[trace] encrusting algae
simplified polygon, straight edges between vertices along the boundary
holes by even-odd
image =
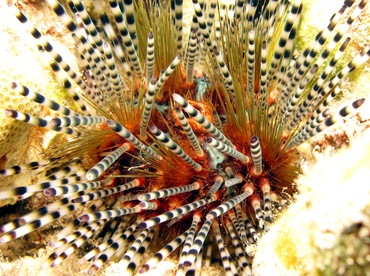
[[[257,253],[255,257],[253,271],[258,275],[267,275],[272,272],[281,275],[295,275],[299,274],[322,275],[367,275],[370,268],[370,205],[369,201],[370,189],[365,180],[370,176],[370,169],[368,160],[369,152],[370,133],[367,129],[363,137],[353,139],[351,147],[341,149],[334,155],[327,152],[321,155],[316,164],[306,167],[298,180],[300,193],[295,201],[264,237],[260,241]],[[352,160],[346,163],[345,160]]]
[[[77,258],[80,265],[73,273],[97,273],[109,261],[119,261],[119,271],[128,275],[149,272],[162,264],[168,255],[177,260],[173,269],[177,275],[198,275],[211,264],[218,264],[225,275],[251,275],[256,245],[299,189],[295,183],[302,170],[301,166],[303,159],[298,146],[357,111],[366,99],[352,100],[337,110],[328,108],[342,91],[350,73],[364,64],[370,56],[370,50],[366,44],[347,60],[343,58],[351,41],[347,34],[366,8],[367,1],[344,1],[343,5],[301,54],[294,48],[303,7],[301,1],[238,1],[230,7],[211,1],[194,1],[189,5],[194,12],[189,24],[184,24],[183,1],[94,1],[85,8],[79,0],[68,0],[62,5],[54,0],[47,0],[49,5],[70,33],[75,45],[69,44],[78,58],[78,68],[46,37],[53,29],[40,32],[35,22],[22,12],[44,3],[10,6],[8,10],[31,36],[38,53],[56,77],[43,89],[20,77],[7,82],[6,91],[26,97],[41,105],[29,105],[28,110],[5,104],[4,115],[35,126],[30,131],[41,131],[46,139],[38,138],[35,148],[40,152],[32,161],[10,163],[4,146],[3,161],[8,165],[1,172],[4,183],[26,172],[38,176],[32,184],[18,181],[0,191],[0,199],[5,203],[17,201],[14,207],[21,210],[20,217],[6,215],[0,227],[2,248],[11,249],[18,239],[34,239],[46,231],[51,250],[47,263],[53,267]],[[278,258],[289,269],[297,270],[301,261],[300,250],[296,243],[280,239],[271,245],[271,250],[278,252],[282,245],[290,245],[287,255],[280,254]],[[55,87],[70,96],[56,101],[42,91]],[[46,243],[41,237],[40,249]],[[25,132],[26,137],[36,132]]]

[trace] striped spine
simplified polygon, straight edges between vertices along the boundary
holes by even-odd
[[[73,4],[77,11],[83,22],[84,26],[86,29],[101,53],[103,53],[103,42],[98,32],[89,15],[86,11],[81,1],[77,0],[68,0],[68,3],[73,3]]]
[[[52,126],[59,127],[67,127],[71,126],[73,127],[85,125],[94,125],[104,123],[107,119],[103,116],[65,116],[63,117],[53,118],[50,122]]]
[[[136,27],[134,9],[134,4],[133,0],[123,0],[124,4],[124,13],[126,18],[125,19],[130,36],[131,39],[134,47],[137,52],[138,48],[138,43]]]
[[[58,210],[52,212],[49,210],[44,214],[41,217],[39,216],[34,220],[26,223],[19,227],[4,234],[0,239],[0,243],[4,243],[9,241],[23,236],[52,222],[57,219],[69,214],[77,209],[82,205],[78,203],[76,204],[68,204],[69,202],[68,200],[64,202],[62,201],[58,201],[59,203]]]
[[[180,54],[182,53],[183,41],[183,0],[175,0],[175,24],[177,40],[177,53]]]
[[[182,244],[185,240],[189,233],[189,230],[188,230],[167,244],[160,250],[142,266],[139,272],[143,273],[148,271],[154,267],[159,263],[166,258]]]
[[[141,201],[146,201],[161,198],[170,196],[195,190],[199,190],[201,188],[201,184],[197,181],[191,184],[177,187],[170,188],[154,191],[156,192],[151,192],[139,195],[138,198]]]
[[[138,225],[138,229],[140,229],[149,228],[169,220],[188,213],[205,205],[213,201],[211,200],[213,199],[200,199],[202,200],[195,201],[177,208],[171,211],[166,212],[158,216],[149,219],[143,222]]]
[[[188,234],[185,241],[183,246],[182,249],[178,266],[178,267],[180,270],[183,266],[184,261],[185,257],[188,253],[189,249],[190,249],[194,239],[198,225],[201,219],[201,214],[199,213],[195,213],[193,216],[193,220],[191,225],[188,231],[187,230]]]
[[[134,46],[133,41],[129,33],[129,30],[125,21],[122,13],[118,4],[116,0],[109,0],[109,4],[112,10],[118,30],[121,36],[124,45],[135,72],[136,76],[141,79],[143,73],[137,52],[135,49],[135,44]]]
[[[58,127],[53,125],[48,121],[44,119],[14,110],[6,109],[5,111],[5,115],[14,119],[25,122],[32,125],[39,126],[45,128],[50,129],[54,131],[64,133],[70,135],[79,136],[80,134],[79,132],[71,128],[67,127]]]
[[[106,189],[101,190],[89,193],[85,195],[72,199],[72,202],[83,202],[95,200],[114,194],[128,190],[137,187],[142,186],[144,181],[141,179],[134,179],[134,180],[118,186],[112,188]]]
[[[228,187],[238,184],[240,184],[244,179],[242,175],[240,174],[236,175],[236,176],[225,181],[225,186]]]
[[[148,90],[146,94],[145,94],[143,111],[140,123],[140,137],[142,140],[146,140],[147,136],[147,129],[152,111],[155,103],[155,95],[156,97],[158,91],[155,90],[156,86],[156,78],[152,77],[149,83]]]
[[[198,140],[190,126],[186,118],[181,110],[182,109],[176,108],[176,114],[179,119],[183,129],[184,129],[186,136],[187,136],[190,143],[196,152],[196,153],[199,157],[203,157],[204,155],[204,153],[198,141]]]
[[[180,158],[196,171],[198,172],[202,170],[202,166],[189,157],[182,149],[180,146],[179,146],[165,134],[155,126],[150,126],[150,130],[153,135],[173,153]]]
[[[47,107],[64,115],[69,116],[77,116],[79,115],[75,112],[66,107],[61,105],[58,103],[54,101],[44,97],[42,94],[35,92],[31,90],[27,87],[23,85],[13,82],[11,86],[12,89],[16,92],[30,99],[35,102]]]
[[[193,118],[207,130],[213,137],[229,146],[232,146],[232,143],[212,124],[202,115],[201,116],[200,112],[191,105],[182,97],[179,94],[175,93],[173,95],[173,99]]]
[[[239,160],[244,163],[248,163],[249,161],[249,157],[245,155],[231,147],[211,137],[209,137],[206,139],[206,143],[207,143],[211,146],[222,152]]]
[[[163,158],[160,156],[149,147],[145,145],[139,140],[128,130],[120,124],[119,123],[112,120],[107,120],[107,125],[114,131],[129,142],[136,148],[156,158],[161,159]]]
[[[212,210],[206,215],[206,219],[209,220],[213,220],[223,214],[224,214],[248,197],[252,195],[255,189],[254,189],[253,185],[249,184],[244,188],[243,189],[243,193],[229,200],[228,200],[221,204],[217,207]]]
[[[230,262],[231,257],[229,252],[223,240],[217,220],[214,220],[212,224],[212,229],[221,257],[222,264],[224,268],[226,276],[235,276],[239,275],[234,263]]]
[[[197,35],[198,29],[196,28],[192,28],[190,33],[187,50],[186,61],[186,82],[189,84],[193,83],[194,79],[194,68],[195,60],[197,49]]]
[[[254,166],[254,173],[257,175],[261,175],[262,171],[262,152],[259,140],[257,136],[253,136],[250,141],[250,146],[251,154]]]
[[[218,175],[215,179],[214,184],[213,184],[208,192],[205,197],[207,199],[211,199],[219,189],[224,181],[224,178],[222,176]]]
[[[54,187],[43,190],[43,194],[46,196],[57,196],[71,194],[76,192],[89,190],[97,188],[102,184],[102,181],[93,181],[95,182],[90,182],[74,184],[70,184],[56,187]]]
[[[150,82],[152,78],[154,73],[155,57],[154,53],[155,51],[154,34],[151,30],[148,35],[147,42],[147,47],[146,66],[146,76],[147,82]]]
[[[184,258],[184,266],[189,267],[193,264],[198,255],[202,248],[210,229],[212,224],[212,220],[207,219],[203,224],[196,237],[194,240],[192,245],[188,253]]]
[[[140,206],[134,206],[136,207],[129,208],[125,208],[109,210],[99,212],[84,214],[78,217],[79,220],[84,222],[88,222],[105,219],[118,217],[121,216],[129,214],[138,213],[142,210],[138,207]]]
[[[325,130],[339,121],[342,121],[344,117],[345,117],[352,113],[364,103],[365,99],[363,98],[353,102],[352,104],[347,106],[343,108],[336,114],[331,116],[322,123],[312,129],[311,125],[307,126],[293,138],[293,140],[289,143],[288,148],[291,148],[300,144],[312,137]]]

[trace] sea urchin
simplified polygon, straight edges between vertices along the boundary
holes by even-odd
[[[95,272],[111,259],[121,260],[128,274],[148,271],[177,249],[179,258],[177,274],[200,274],[202,262],[220,261],[227,275],[251,275],[250,261],[253,256],[253,247],[281,207],[281,200],[295,193],[294,179],[300,172],[301,157],[296,147],[313,136],[341,120],[363,104],[364,99],[360,99],[334,113],[327,107],[341,91],[341,86],[349,73],[369,59],[369,47],[344,66],[337,65],[351,39],[344,35],[368,1],[346,0],[341,8],[302,54],[295,54],[294,44],[303,6],[300,0],[240,1],[228,7],[213,1],[193,0],[194,14],[188,31],[183,21],[183,1],[156,1],[109,0],[109,6],[94,0],[94,16],[90,17],[80,0],[66,0],[65,8],[55,0],[47,1],[72,34],[80,61],[81,72],[75,72],[19,9],[13,8],[15,15],[35,39],[38,46],[50,59],[50,66],[75,102],[76,109],[66,107],[14,81],[11,89],[56,112],[53,118],[47,119],[8,109],[4,112],[9,117],[61,133],[62,139],[43,153],[45,160],[2,170],[3,177],[29,170],[45,172],[45,181],[0,192],[0,199],[14,197],[23,200],[37,194],[48,199],[49,204],[2,225],[0,243],[9,242],[75,212],[56,236],[50,245],[56,249],[49,257],[49,263],[54,267],[78,250],[82,260],[90,260],[89,275]],[[154,255],[142,264],[141,259],[148,247]]]

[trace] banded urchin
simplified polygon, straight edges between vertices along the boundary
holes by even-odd
[[[345,1],[342,7],[302,54],[294,54],[294,43],[302,9],[302,1],[237,1],[234,6],[226,7],[216,3],[193,0],[194,12],[187,40],[183,24],[182,1],[160,1],[157,5],[149,1],[109,0],[109,8],[94,0],[96,17],[92,20],[79,0],[66,0],[67,10],[55,0],[47,1],[72,34],[81,63],[81,73],[74,72],[52,46],[18,9],[14,13],[36,40],[37,45],[50,57],[50,66],[76,103],[76,112],[16,82],[12,83],[13,90],[55,111],[57,115],[50,120],[8,109],[4,114],[15,119],[62,133],[59,143],[43,152],[44,160],[0,171],[5,176],[31,169],[46,172],[45,181],[0,192],[0,198],[16,197],[23,200],[35,194],[51,202],[43,207],[2,226],[2,243],[21,237],[73,212],[77,213],[54,239],[51,245],[56,248],[49,260],[51,266],[57,265],[78,250],[84,260],[92,260],[88,273],[93,273],[111,259],[122,260],[127,273],[146,272],[179,247],[178,273],[200,274],[203,259],[207,262],[221,260],[225,273],[247,275],[252,273],[249,264],[253,254],[253,247],[281,207],[281,200],[295,193],[294,179],[300,172],[301,157],[296,147],[313,136],[329,127],[362,105],[364,99],[357,100],[333,114],[327,107],[341,91],[341,85],[349,73],[369,59],[370,51],[367,47],[346,65],[336,66],[351,39],[344,36],[357,15],[363,10],[367,1]],[[139,260],[148,248],[155,254],[143,264]],[[98,245],[89,251],[95,239]]]

